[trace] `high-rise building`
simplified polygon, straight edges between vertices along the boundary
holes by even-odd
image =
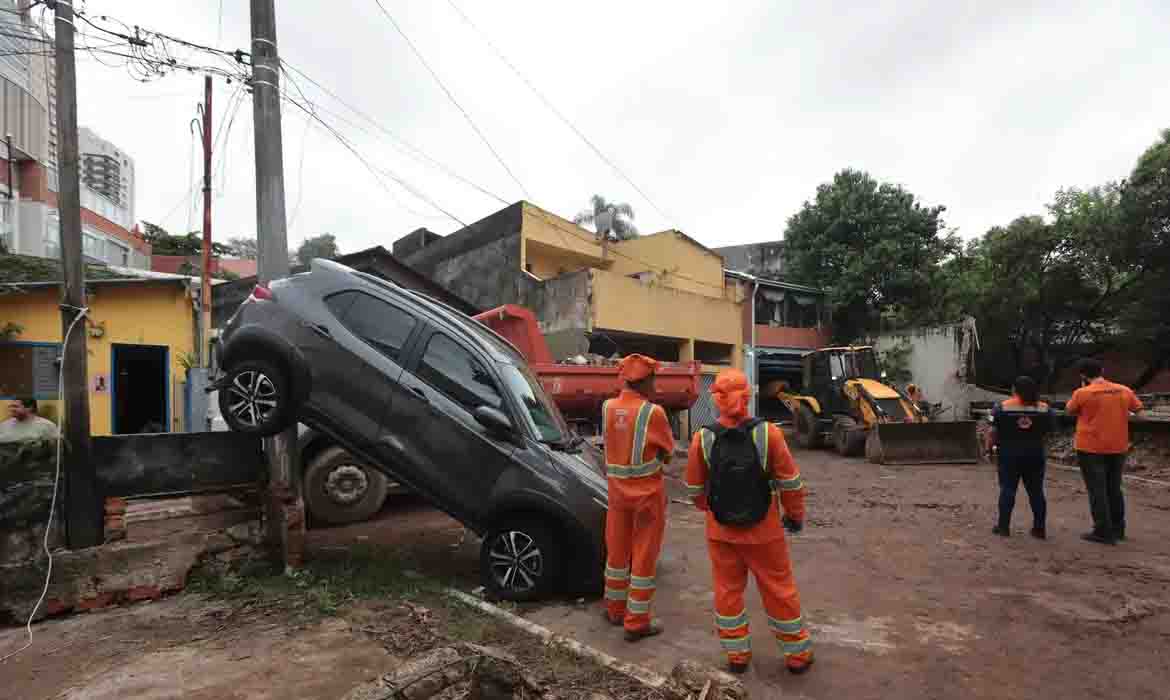
[[[33,19],[30,0],[0,0],[0,241],[8,252],[53,258],[60,255],[58,210],[56,93],[54,60],[50,38]],[[79,129],[83,250],[88,261],[149,269],[151,248],[135,227],[133,158],[89,129]]]

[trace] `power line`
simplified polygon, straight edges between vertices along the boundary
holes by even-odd
[[[405,148],[416,157],[423,159],[449,176],[475,189],[485,195],[507,205],[512,203],[473,181],[461,175],[448,166],[434,158],[418,147],[412,144],[366,113],[345,100],[301,70],[282,59],[286,75],[293,82],[288,70],[293,71],[340,104],[344,107]],[[369,134],[369,130],[359,126],[338,114],[332,113],[335,117]]]
[[[604,162],[608,165],[665,219],[669,221],[674,221],[672,217],[665,213],[613,160],[608,157],[534,85],[472,21],[452,0],[447,1],[455,11],[480,37],[485,43],[496,55],[533,93],[555,115],[567,126]]]
[[[382,12],[394,27],[448,98],[462,114],[468,123],[496,159],[501,166],[519,187],[526,198],[530,198],[528,191],[513,172],[477,125],[468,112],[461,105],[427,61],[413,42],[385,7],[381,0],[374,0]]]

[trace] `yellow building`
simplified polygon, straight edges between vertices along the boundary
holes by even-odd
[[[91,266],[87,271],[88,319],[74,330],[86,334],[91,426],[93,435],[183,430],[185,368],[194,360],[197,317],[192,293],[198,294],[198,284],[182,276],[129,277],[129,272]],[[6,255],[0,259],[0,326],[11,331],[0,342],[0,398],[34,397],[40,400],[42,415],[59,420],[58,377],[62,329],[59,282],[44,280],[59,276],[59,266],[52,261]],[[19,266],[1,263],[5,258],[22,262]]]
[[[509,302],[527,306],[536,314],[556,360],[587,351],[605,355],[639,352],[667,361],[701,361],[708,378],[724,367],[742,367],[743,286],[725,278],[722,257],[679,231],[669,230],[624,241],[602,241],[596,234],[523,200],[444,238],[408,235],[411,251],[403,256],[406,263],[483,310]],[[704,410],[702,421],[714,417]]]

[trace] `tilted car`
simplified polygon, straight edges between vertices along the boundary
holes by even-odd
[[[515,347],[486,327],[458,311],[425,296],[330,261],[313,260],[310,271],[257,287],[223,329],[218,347],[220,373],[214,383],[223,419],[232,430],[268,436],[299,422],[327,435],[351,454],[424,497],[483,537],[479,568],[484,585],[497,598],[532,600],[565,588],[578,592],[599,590],[607,494],[601,453],[573,434]]]

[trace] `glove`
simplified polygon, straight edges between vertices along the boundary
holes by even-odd
[[[785,515],[782,519],[783,526],[788,533],[795,534],[801,532],[804,524],[800,521],[795,520]]]

